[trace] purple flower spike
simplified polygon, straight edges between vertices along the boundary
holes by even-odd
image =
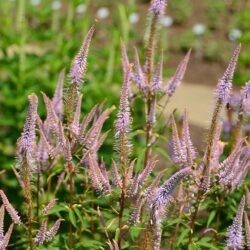
[[[242,101],[242,109],[246,114],[250,114],[250,81],[248,81],[242,89],[241,93]]]
[[[238,58],[240,52],[241,46],[239,46],[241,45],[237,46],[234,52],[230,62],[223,76],[218,82],[216,92],[217,99],[224,104],[226,104],[227,103],[229,99],[232,86],[232,82],[233,76],[235,71]]]
[[[190,57],[191,51],[190,49],[184,58],[180,63],[177,68],[173,76],[171,77],[166,86],[165,89],[166,94],[170,97],[173,95],[177,88],[180,84],[183,78],[186,71],[187,65]]]
[[[243,232],[242,225],[243,215],[245,204],[245,194],[242,198],[240,203],[238,209],[236,216],[234,217],[232,225],[230,226],[228,230],[227,247],[230,249],[242,249],[244,243],[243,238]]]
[[[155,197],[155,199],[152,203],[152,209],[153,215],[157,222],[160,218],[159,217],[162,213],[162,212],[165,208],[170,202],[171,201],[173,192],[176,187],[180,181],[182,179],[187,176],[191,173],[191,168],[188,168],[188,167],[179,171],[174,174],[166,181],[165,181],[163,185],[159,187]]]
[[[124,80],[123,85],[121,91],[119,110],[117,115],[116,126],[115,125],[116,129],[115,138],[119,138],[121,134],[125,134],[129,133],[131,120],[130,115],[129,99],[130,91],[130,78],[131,68],[129,64],[128,63],[126,55],[125,57],[124,48],[122,44],[122,51],[123,61],[122,59],[123,64]]]
[[[95,30],[96,29],[92,26],[88,32],[78,53],[73,61],[69,75],[72,82],[72,83],[77,85],[78,86],[82,83],[82,79],[84,74],[86,70],[87,64],[87,59],[90,43]]]
[[[149,9],[150,12],[156,15],[164,15],[166,4],[167,6],[167,0],[152,0],[151,3],[151,5]]]
[[[38,99],[36,95],[32,94],[28,96],[29,104],[26,119],[21,137],[19,138],[17,143],[18,149],[18,154],[21,155],[25,154],[26,156],[30,156],[34,153],[35,143],[36,145],[35,138],[36,140],[35,130],[37,115]]]

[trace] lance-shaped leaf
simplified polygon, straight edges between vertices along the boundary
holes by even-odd
[[[36,245],[41,245],[45,242],[46,238],[47,224],[47,220],[44,220],[41,225],[38,232],[37,233],[34,240]]]
[[[60,118],[62,117],[63,109],[63,87],[65,75],[65,69],[64,69],[60,72],[57,84],[52,100],[52,105],[55,111],[56,115]]]
[[[236,216],[234,217],[232,225],[228,228],[227,241],[227,247],[229,248],[236,249],[240,249],[242,248],[244,243],[243,240],[243,230],[242,225],[243,215],[245,204],[245,196],[243,196],[239,205],[238,208]]]
[[[4,237],[2,242],[1,243],[0,248],[2,249],[6,249],[8,246],[11,235],[13,230],[14,224],[13,222],[9,227],[9,228]]]
[[[227,103],[230,96],[230,94],[232,86],[232,81],[238,58],[240,52],[241,46],[239,46],[241,45],[237,46],[235,50],[228,66],[221,79],[219,79],[216,90],[216,94],[217,100],[224,104],[226,104]]]
[[[10,216],[13,222],[17,224],[21,224],[20,215],[19,217],[18,213],[10,203],[7,197],[3,191],[4,190],[0,190],[0,196],[2,200],[4,206],[6,210]]]
[[[184,76],[187,66],[190,57],[191,51],[190,49],[187,54],[178,66],[174,74],[170,79],[167,84],[164,91],[166,92],[166,94],[170,97],[173,95],[177,88],[180,84]]]
[[[36,145],[36,136],[35,131],[37,115],[38,100],[37,96],[34,93],[28,96],[29,104],[26,119],[21,137],[18,139],[17,144],[17,151],[19,156],[23,156],[27,157],[27,161],[30,158],[34,158],[34,153]]]
[[[133,74],[131,74],[131,77],[135,83],[136,83],[139,89],[144,96],[146,95],[146,79],[140,63],[138,53],[136,48],[134,48],[135,57],[134,70]]]
[[[94,26],[92,26],[88,32],[77,55],[75,57],[72,63],[69,76],[71,80],[72,83],[77,85],[78,86],[82,83],[84,75],[86,70],[87,64],[87,59],[90,43],[95,30]]]

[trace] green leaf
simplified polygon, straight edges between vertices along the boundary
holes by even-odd
[[[209,227],[209,226],[215,217],[216,215],[216,211],[214,210],[211,212],[210,212],[207,222],[207,227]]]
[[[73,210],[70,209],[69,212],[69,219],[72,224],[76,229],[77,227],[76,222],[76,218]]]

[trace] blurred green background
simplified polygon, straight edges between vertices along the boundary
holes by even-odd
[[[85,33],[92,24],[96,22],[96,30],[88,59],[89,65],[85,84],[83,90],[84,95],[83,110],[87,111],[96,103],[106,99],[108,106],[118,103],[119,89],[122,81],[120,61],[120,39],[126,43],[129,55],[133,58],[133,46],[143,48],[143,36],[147,22],[146,12],[150,1],[142,0],[74,0],[70,1],[28,0],[5,0],[0,2],[0,145],[0,164],[2,168],[8,169],[14,163],[15,143],[21,132],[25,118],[27,103],[27,95],[34,91],[38,96],[40,91],[44,91],[51,96],[56,84],[59,71],[64,68],[68,71],[71,60],[80,46]],[[225,67],[233,47],[240,42],[242,43],[242,51],[239,64],[234,83],[239,86],[250,78],[250,1],[246,0],[170,0],[166,13],[162,21],[160,44],[164,51],[165,58],[164,77],[169,76],[185,53],[189,48],[193,48],[193,55],[186,78],[187,82],[210,84],[216,84],[216,80]],[[106,142],[112,150],[111,139]],[[43,110],[40,106],[40,113],[43,114]]]

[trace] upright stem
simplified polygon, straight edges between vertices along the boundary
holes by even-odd
[[[40,165],[38,166],[37,181],[37,204],[36,204],[37,206],[36,211],[37,209],[36,213],[37,211],[37,222],[39,222],[39,216],[40,200],[40,196],[39,198],[40,194],[39,196],[40,188],[40,179],[41,175],[40,170]]]
[[[150,86],[151,84],[154,65],[154,58],[156,41],[157,29],[157,25],[159,17],[159,15],[154,14],[151,21],[150,31],[149,38],[147,45],[146,54],[146,72],[148,87],[148,92],[146,106],[147,111],[146,112],[147,119],[146,132],[146,148],[144,160],[144,168],[145,168],[148,162],[149,157],[151,153],[151,145],[153,128],[153,124],[149,121],[149,117],[151,112],[151,107],[152,107],[151,103],[155,101],[155,95],[151,93]]]
[[[120,205],[119,216],[119,220],[118,224],[119,230],[118,245],[121,250],[122,240],[122,236],[123,220],[123,216],[125,205],[126,187],[127,164],[128,158],[128,149],[126,143],[127,140],[126,135],[127,134],[123,133],[120,138],[120,159],[122,174],[122,187],[120,199],[119,203]]]
[[[73,184],[73,175],[74,167],[72,163],[73,162],[69,162],[68,164],[69,176],[69,188],[70,202],[69,207],[72,212],[73,206],[73,193],[74,189]],[[73,232],[72,223],[70,223],[69,228],[69,250],[73,250]]]
[[[222,103],[219,99],[216,104],[216,106],[213,115],[209,132],[208,137],[208,141],[205,156],[204,163],[204,167],[202,173],[201,180],[196,200],[194,207],[194,212],[192,215],[190,224],[189,241],[188,245],[192,244],[192,240],[194,231],[195,224],[200,204],[202,200],[203,196],[206,191],[207,190],[203,190],[202,186],[204,183],[206,171],[210,169],[211,158],[213,149],[214,140],[214,136],[217,128],[219,115],[222,107]],[[207,174],[211,174],[209,170]]]

